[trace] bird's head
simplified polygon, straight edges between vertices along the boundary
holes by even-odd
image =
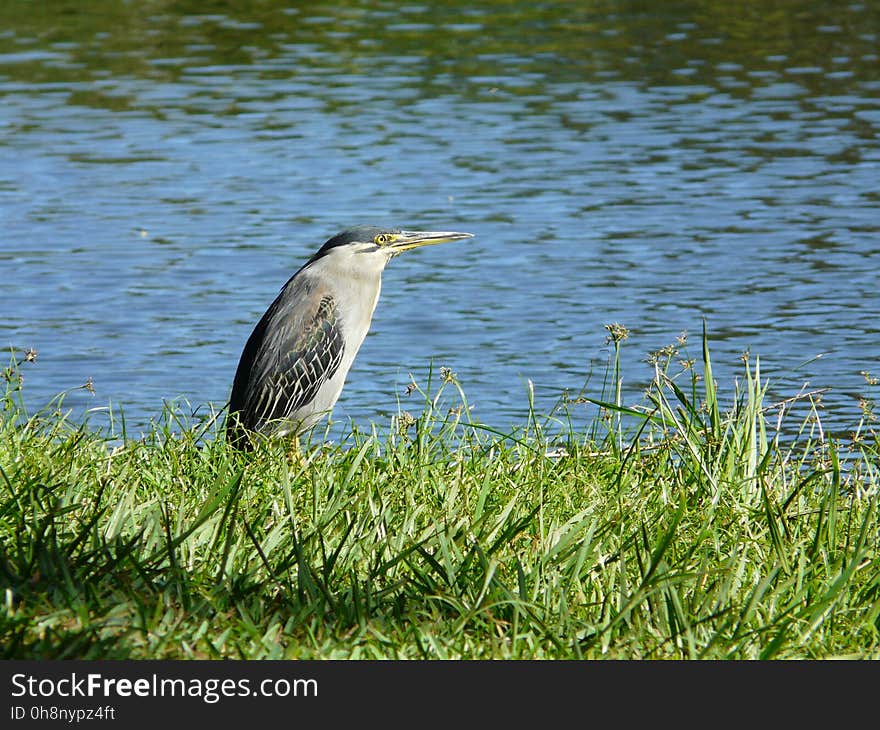
[[[346,248],[346,252],[368,254],[381,254],[388,260],[405,251],[420,247],[474,237],[469,233],[442,231],[410,231],[370,226],[359,226],[340,233],[328,240],[317,253],[315,258],[325,255],[336,249]]]

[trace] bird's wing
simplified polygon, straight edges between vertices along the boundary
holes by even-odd
[[[321,386],[335,374],[343,358],[344,346],[338,310],[332,295],[314,286],[306,277],[291,279],[261,319],[245,347],[235,380],[230,405],[230,413],[237,412],[238,423],[248,429],[257,431],[266,422],[278,419],[297,420],[297,412],[315,398]]]

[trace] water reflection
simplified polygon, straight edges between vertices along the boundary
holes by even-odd
[[[184,395],[194,403],[224,402],[242,343],[254,322],[292,271],[329,235],[357,221],[471,230],[479,237],[458,254],[427,250],[389,266],[375,323],[349,379],[336,417],[365,420],[394,411],[411,372],[424,379],[431,359],[458,372],[479,417],[500,427],[521,421],[528,378],[545,408],[601,370],[607,356],[603,325],[617,320],[631,328],[624,373],[628,398],[636,400],[651,372],[642,359],[687,329],[694,338],[706,317],[722,387],[739,371],[741,352],[759,353],[776,397],[787,397],[805,385],[833,388],[824,400],[830,419],[843,430],[856,422],[865,371],[880,372],[877,209],[880,9],[868,4],[720,2],[448,3],[440,7],[386,3],[149,2],[80,1],[0,5],[0,195],[3,319],[0,341],[40,349],[39,366],[28,374],[28,395],[35,404],[92,376],[98,395],[76,392],[69,401],[79,408],[120,401],[135,423],[156,414],[162,399]]]

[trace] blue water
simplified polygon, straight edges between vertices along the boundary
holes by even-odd
[[[244,340],[281,285],[326,238],[355,223],[472,231],[474,240],[411,252],[390,263],[372,327],[334,414],[335,423],[386,424],[399,407],[419,410],[404,394],[411,375],[422,385],[431,366],[455,371],[479,420],[500,428],[524,423],[531,380],[539,410],[549,411],[564,393],[582,389],[597,397],[609,353],[604,325],[619,321],[631,330],[623,351],[624,400],[636,404],[652,374],[645,357],[688,331],[694,357],[705,320],[719,388],[730,396],[746,350],[771,382],[769,401],[820,390],[825,428],[845,433],[859,423],[861,397],[876,397],[863,372],[880,376],[880,72],[878,11],[861,4],[789,3],[784,18],[705,18],[679,4],[656,13],[575,11],[567,4],[520,8],[488,2],[439,10],[378,4],[296,11],[274,2],[180,16],[145,5],[119,18],[46,19],[24,6],[0,28],[0,345],[37,349],[37,362],[24,365],[26,402],[36,409],[60,391],[91,382],[94,391],[74,389],[64,402],[77,414],[120,406],[134,432],[160,413],[163,401],[182,398],[200,411],[224,405]],[[588,406],[573,407],[576,423],[590,419]]]

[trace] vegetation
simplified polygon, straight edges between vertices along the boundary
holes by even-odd
[[[724,407],[712,375],[705,334],[700,358],[688,359],[685,339],[652,356],[654,378],[639,407],[621,404],[616,374],[626,329],[609,326],[613,355],[603,398],[583,393],[562,402],[550,417],[533,416],[517,431],[503,434],[469,420],[467,401],[453,373],[445,370],[412,393],[424,403],[417,417],[401,412],[387,435],[355,430],[340,444],[307,443],[297,455],[278,443],[264,443],[247,456],[232,451],[218,435],[218,414],[196,419],[170,406],[145,437],[136,439],[69,420],[61,396],[37,414],[26,415],[20,396],[22,355],[11,361],[0,423],[0,647],[5,658],[788,658],[880,656],[879,444],[870,401],[856,433],[844,440],[824,434],[816,406],[796,428],[788,428],[785,405],[771,418],[758,361],[747,359]],[[599,409],[588,433],[574,433],[567,414],[583,406]]]

